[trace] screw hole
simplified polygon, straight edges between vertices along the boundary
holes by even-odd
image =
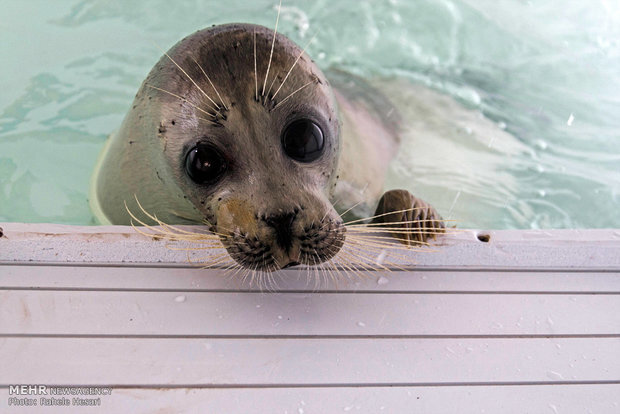
[[[477,235],[477,239],[482,242],[484,242],[486,243],[490,241],[491,236],[488,234],[481,233]]]

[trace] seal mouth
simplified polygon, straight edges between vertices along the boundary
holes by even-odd
[[[221,237],[221,241],[229,254],[241,267],[251,270],[271,272],[302,264],[314,266],[326,262],[335,256],[340,250],[344,243],[345,235],[345,228],[341,221],[327,219],[319,223],[315,223],[304,228],[299,234],[290,230],[274,229],[264,237],[252,236],[237,229],[233,234]],[[284,222],[291,219],[287,217],[279,222]]]

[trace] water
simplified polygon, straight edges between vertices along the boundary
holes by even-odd
[[[493,140],[472,149],[481,162],[469,160],[446,172],[426,164],[422,170],[404,159],[400,177],[409,181],[416,193],[434,203],[441,213],[458,220],[461,227],[522,228],[563,228],[620,227],[620,1],[607,0],[557,1],[503,1],[500,7],[492,0],[299,1],[283,0],[280,30],[301,45],[317,32],[317,37],[307,51],[324,68],[334,65],[368,77],[398,75],[453,97],[514,138],[521,149],[500,160],[498,169],[479,174],[489,156],[498,157]],[[275,19],[275,1],[188,1],[172,3],[161,0],[135,1],[85,0],[30,1],[2,0],[0,55],[0,221],[92,224],[92,219],[86,198],[91,169],[106,136],[118,127],[140,83],[161,54],[154,43],[166,49],[188,33],[213,24],[241,21],[273,26]],[[475,124],[453,135],[463,141],[475,133]]]

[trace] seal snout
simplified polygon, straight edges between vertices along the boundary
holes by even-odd
[[[296,211],[270,216],[263,218],[267,225],[274,229],[275,232],[276,242],[279,246],[281,248],[288,253],[293,245],[293,223],[297,216],[298,210],[294,210]]]
[[[222,202],[218,209],[217,230],[222,236],[222,242],[232,258],[243,267],[253,270],[270,272],[300,264],[316,265],[331,259],[342,247],[345,229],[339,216],[333,210],[323,211],[317,207],[312,214],[307,214],[308,208],[296,207],[257,212],[250,202],[238,199],[230,199]]]

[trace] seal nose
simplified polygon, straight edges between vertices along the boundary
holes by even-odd
[[[288,213],[269,216],[264,219],[267,224],[275,230],[276,236],[276,241],[279,246],[287,252],[292,246],[292,225],[298,212],[290,212]]]

